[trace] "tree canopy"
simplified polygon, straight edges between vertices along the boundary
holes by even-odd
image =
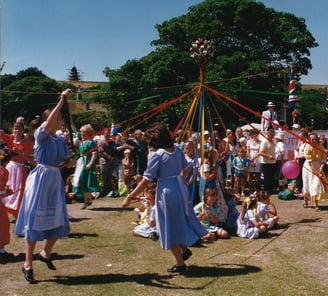
[[[144,107],[144,101],[139,99],[158,94],[163,97],[155,101],[147,102],[148,106],[156,105],[180,94],[193,84],[199,82],[199,69],[190,55],[189,50],[192,42],[200,37],[211,41],[214,51],[213,57],[206,67],[206,83],[246,104],[255,110],[259,110],[265,106],[265,102],[272,100],[272,92],[286,92],[286,85],[289,77],[285,75],[290,62],[294,63],[297,70],[296,79],[301,75],[306,75],[312,66],[309,57],[311,48],[318,46],[314,38],[307,28],[305,20],[289,13],[278,12],[270,8],[266,8],[263,3],[249,0],[208,0],[191,7],[186,14],[173,18],[155,26],[159,35],[158,39],[152,41],[152,45],[156,47],[154,51],[139,60],[130,60],[118,70],[105,69],[104,73],[109,79],[110,90],[117,92],[107,100],[117,118],[130,117],[132,113],[141,111]],[[245,89],[265,90],[271,93],[261,95],[263,102],[253,99],[249,101],[249,93],[243,93]],[[165,110],[161,114],[163,120],[170,118],[170,113],[180,110]],[[283,96],[277,97],[277,103],[283,104]],[[231,114],[225,112],[227,122],[231,119]],[[124,109],[121,104],[128,104],[129,108]]]
[[[185,14],[175,17],[155,26],[158,32],[158,38],[151,43],[155,49],[147,55],[139,59],[129,60],[118,69],[104,68],[104,73],[109,80],[108,84],[96,86],[93,90],[92,95],[88,95],[88,102],[99,102],[107,106],[110,112],[109,120],[126,122],[137,114],[143,114],[144,122],[142,128],[152,121],[160,121],[174,128],[184,114],[189,104],[189,100],[182,100],[168,108],[163,108],[154,119],[146,117],[147,110],[160,106],[190,91],[199,84],[200,70],[190,54],[191,44],[199,38],[210,40],[213,51],[213,55],[205,67],[205,83],[213,88],[258,112],[262,111],[268,101],[274,101],[278,109],[283,105],[288,97],[288,72],[290,62],[295,65],[295,79],[307,74],[312,67],[310,59],[310,49],[319,46],[307,28],[305,20],[289,13],[281,12],[265,7],[263,3],[250,0],[208,0],[190,7]],[[14,75],[1,75],[2,103],[1,101],[1,117],[11,120],[18,115],[22,115],[29,119],[38,114],[47,106],[56,102],[58,92],[62,91],[63,85],[45,76],[39,69],[32,67],[21,71]],[[297,103],[301,112],[301,122],[306,125],[315,117],[316,128],[327,129],[326,116],[324,109],[324,90],[309,92],[302,90],[301,85],[297,84],[299,97],[305,97]],[[219,105],[220,114],[227,125],[239,124],[239,119],[225,106]],[[79,116],[75,121],[82,122],[86,120],[104,120],[102,116],[95,116],[91,111],[85,116]],[[236,107],[238,113],[242,113],[250,121],[258,122],[259,118]]]

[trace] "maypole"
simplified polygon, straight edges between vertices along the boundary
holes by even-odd
[[[205,117],[204,119],[205,111],[204,112],[205,104],[204,88],[205,82],[205,67],[208,62],[209,57],[213,56],[212,46],[210,41],[202,39],[203,38],[198,38],[192,45],[190,49],[191,55],[190,55],[195,61],[198,66],[199,70],[200,90],[199,97],[200,95],[200,107],[203,109],[200,111],[201,117],[200,122],[201,122],[200,132],[200,145],[201,159],[203,159],[204,149],[204,145],[203,138],[205,127]]]
[[[199,109],[198,132],[198,143],[200,143],[200,151],[201,163],[203,163],[204,157],[204,141],[205,119],[205,90],[204,86],[205,84],[205,67],[208,62],[208,58],[213,55],[211,43],[210,41],[202,39],[203,38],[198,38],[194,43],[193,41],[191,48],[190,47],[191,56],[195,61],[198,66],[199,70],[200,89],[199,94]],[[196,180],[196,176],[197,172],[194,168],[194,183]],[[195,186],[193,186],[192,194],[194,195],[194,190]],[[204,212],[204,201],[203,203],[202,212]],[[202,195],[201,197],[203,202],[203,191],[201,191]],[[198,158],[197,151],[196,153],[196,158]],[[198,151],[198,149],[195,150]]]

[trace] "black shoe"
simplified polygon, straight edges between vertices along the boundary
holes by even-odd
[[[186,251],[182,253],[182,257],[184,261],[188,260],[192,255],[192,253],[190,249],[187,249]]]
[[[179,273],[181,274],[186,273],[187,269],[187,266],[185,265],[180,266],[174,265],[174,266],[166,270],[171,273]]]
[[[33,269],[28,269],[30,270],[25,269],[24,265],[22,268],[22,271],[26,280],[27,281],[31,284],[35,283],[36,282],[33,276]]]
[[[39,257],[38,257],[40,261],[46,263],[47,267],[52,270],[56,270],[56,268],[52,262],[51,259],[48,259],[44,257],[40,254],[39,253]]]
[[[159,237],[157,233],[156,232],[152,232],[151,237],[151,238],[153,241],[157,241]]]
[[[81,210],[82,210],[86,209],[88,205],[85,203],[84,204],[81,208]]]

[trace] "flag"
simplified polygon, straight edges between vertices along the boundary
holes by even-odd
[[[327,113],[328,111],[328,87],[326,87],[326,104],[325,109]]]
[[[295,83],[293,71],[293,69],[291,69],[289,79],[289,95],[288,102],[298,102],[299,100],[299,96],[298,98],[297,93]]]
[[[292,63],[289,78],[289,93],[288,102],[289,108],[291,112],[293,117],[293,121],[295,121],[297,116],[298,116],[298,112],[296,110],[295,106],[296,104],[299,100],[299,98],[297,94],[295,81],[294,78],[294,66]]]

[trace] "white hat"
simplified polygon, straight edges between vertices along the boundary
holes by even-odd
[[[292,128],[296,129],[300,129],[300,125],[298,124],[294,124],[293,123]]]
[[[274,107],[276,106],[272,103],[274,102],[269,101],[267,105],[267,107]]]
[[[207,130],[205,130],[204,133],[204,135],[209,135],[209,131]]]
[[[280,140],[284,140],[284,133],[278,133],[275,137]]]

